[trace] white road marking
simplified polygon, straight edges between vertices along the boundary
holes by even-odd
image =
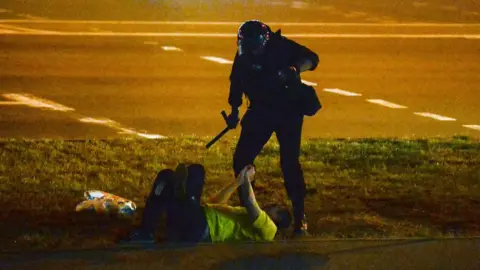
[[[5,9],[1,9],[0,7],[0,13],[11,13],[11,10]]]
[[[182,51],[181,49],[173,46],[162,46],[162,49],[166,51]]]
[[[444,116],[439,115],[426,112],[415,112],[414,114],[421,116],[430,118],[441,121],[456,121],[456,119]]]
[[[92,36],[111,37],[201,37],[224,38],[235,38],[237,33],[195,32],[186,33],[188,32],[58,32],[42,30],[38,30],[23,28],[30,32],[22,32],[2,33],[5,35],[16,35],[20,36],[24,35],[39,36],[77,36],[88,37]],[[285,34],[286,37],[295,38],[346,38],[369,39],[480,39],[480,34],[337,34],[315,33],[299,33],[295,34]]]
[[[9,101],[0,101],[0,105],[8,105],[6,106],[13,105],[25,105],[25,104],[21,102]]]
[[[463,125],[463,127],[464,127],[480,131],[480,125]]]
[[[144,41],[143,44],[146,45],[158,45],[159,43],[155,41]]]
[[[106,125],[110,125],[114,123],[116,123],[112,120],[108,119],[99,119],[87,117],[86,117],[78,119],[80,122],[96,124]]]
[[[361,94],[347,91],[336,88],[325,88],[324,91],[327,92],[338,94],[346,96],[361,96]]]
[[[7,19],[3,20],[0,20],[0,23],[22,23],[55,24],[95,24],[138,25],[231,25],[238,26],[242,24],[242,21],[235,22],[233,21],[228,22],[224,21],[123,21],[79,20],[30,20]],[[294,26],[361,26],[384,27],[463,27],[480,26],[478,23],[471,24],[461,23],[332,23],[310,22],[265,22],[271,25]]]
[[[307,3],[303,1],[293,1],[291,5],[292,8],[299,9],[306,9],[308,7],[308,3]]]
[[[303,83],[310,86],[317,86],[317,83],[304,80],[302,80]]]
[[[203,59],[215,62],[222,64],[232,64],[233,62],[233,61],[218,57],[210,56],[204,56],[200,57],[203,58]]]
[[[149,139],[159,139],[166,138],[166,137],[161,135],[155,134],[138,133],[137,134],[138,136],[143,137]]]
[[[122,134],[136,134],[136,132],[130,129],[126,128],[119,128],[120,131],[117,133]]]
[[[15,31],[10,30],[0,29],[0,34],[9,33],[7,34],[11,33],[14,33]]]
[[[397,109],[404,109],[408,107],[406,106],[405,106],[393,103],[380,99],[367,99],[368,102],[376,104],[387,107]]]
[[[14,31],[20,31],[27,34],[31,33],[40,34],[55,33],[57,32],[51,31],[34,29],[23,27],[14,26],[5,24],[0,24],[0,28],[3,28],[9,30],[13,30],[14,32],[12,33],[19,33]]]
[[[24,105],[37,108],[44,108],[58,111],[69,112],[71,117],[77,118],[80,122],[87,123],[97,124],[106,126],[113,129],[119,130],[118,134],[130,134],[149,139],[157,139],[168,138],[162,135],[154,134],[150,134],[141,132],[137,132],[132,129],[126,128],[117,122],[109,119],[104,118],[100,119],[82,116],[71,112],[75,110],[73,109],[46,99],[36,97],[32,95],[26,94],[20,94],[10,93],[8,94],[3,94],[2,96],[7,99],[15,101],[14,102],[8,101],[1,101],[0,105]]]
[[[124,134],[137,135],[137,136],[149,139],[157,139],[168,138],[166,137],[161,135],[155,134],[150,134],[137,132],[131,129],[123,127],[122,125],[115,121],[108,119],[99,119],[87,117],[79,118],[80,122],[104,125],[111,128],[119,130],[118,134]]]
[[[28,106],[38,108],[42,108],[59,111],[74,111],[74,109],[62,105],[48,100],[36,97],[32,95],[23,94],[16,94],[13,93],[9,94],[3,94],[3,98],[4,97],[11,100],[22,103]]]

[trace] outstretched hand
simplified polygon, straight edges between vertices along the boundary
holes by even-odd
[[[253,177],[255,173],[255,169],[253,165],[248,165],[244,167],[240,173],[237,180],[239,185],[240,186],[241,186],[247,182],[245,181],[253,181]]]

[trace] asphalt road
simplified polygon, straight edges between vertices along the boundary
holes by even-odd
[[[158,247],[157,251],[137,251],[127,252],[128,249],[114,250],[114,249],[37,253],[0,254],[2,269],[58,269],[66,266],[70,269],[192,269],[192,261],[195,265],[195,269],[209,269],[213,270],[228,269],[296,269],[303,270],[312,269],[368,269],[375,270],[379,269],[464,270],[471,270],[480,269],[480,244],[479,239],[405,239],[403,240],[358,240],[332,241],[326,240],[302,242],[291,242],[267,244],[248,244],[208,245],[188,248]]]
[[[115,137],[141,133],[168,136],[192,135],[213,136],[223,129],[224,124],[219,111],[228,108],[228,78],[235,49],[235,34],[238,24],[232,21],[221,24],[183,22],[175,24],[163,22],[120,22],[2,20],[3,32],[0,36],[0,137],[24,136],[33,138],[52,137],[58,138]],[[480,111],[478,90],[480,83],[480,25],[402,24],[281,24],[271,25],[318,53],[322,62],[316,71],[304,73],[303,79],[315,84],[324,107],[316,116],[305,119],[304,137],[421,137],[465,135],[480,138]],[[30,95],[63,105],[71,109],[67,111],[52,111],[26,106],[17,99],[12,99],[9,94]],[[97,119],[97,123],[85,123],[78,120],[88,118]],[[216,57],[225,63],[209,60],[201,57]],[[421,116],[420,113],[436,114],[435,118]],[[239,128],[230,135],[238,135]]]
[[[2,0],[0,14],[3,18],[24,19],[49,19],[112,20],[173,20],[241,21],[254,17],[269,21],[290,21],[353,22],[401,22],[468,23],[478,23],[480,19],[480,8],[477,0],[392,0],[388,1],[318,0],[295,1],[289,0],[216,0],[203,1],[195,0],[126,0],[122,1],[112,0],[85,0],[81,1],[73,0],[26,1],[18,0]]]

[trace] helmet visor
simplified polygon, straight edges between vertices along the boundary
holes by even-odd
[[[238,40],[237,44],[238,48],[238,53],[241,57],[241,55],[251,54],[255,55],[261,53],[265,47],[266,41],[263,35],[261,35],[257,37],[249,37],[243,38]]]

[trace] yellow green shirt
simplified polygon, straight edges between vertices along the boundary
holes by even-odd
[[[276,225],[274,223],[266,213],[265,211],[261,211],[259,217],[252,223],[247,211],[244,207],[235,207],[222,204],[205,204],[204,209],[210,232],[211,242],[241,241],[271,241],[274,239],[277,229]]]

